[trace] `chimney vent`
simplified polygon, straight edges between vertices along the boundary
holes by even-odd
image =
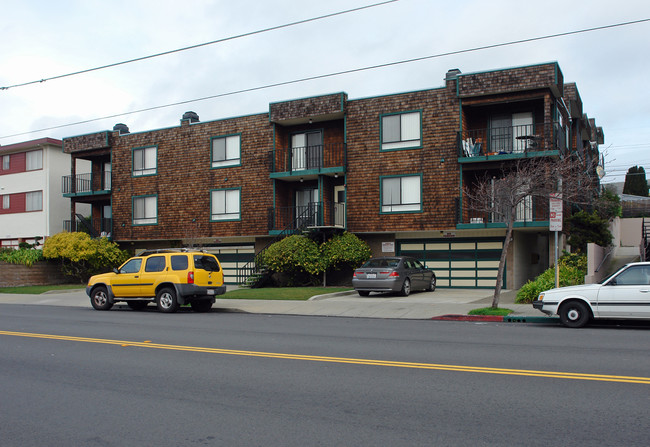
[[[192,123],[197,122],[199,122],[199,118],[198,114],[192,111],[188,111],[184,113],[182,117],[182,120],[188,120]]]
[[[118,131],[120,135],[121,134],[128,134],[130,133],[129,129],[127,125],[122,123],[118,123],[113,127],[113,131]]]

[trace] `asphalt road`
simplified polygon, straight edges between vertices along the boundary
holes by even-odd
[[[650,401],[650,328],[612,325],[573,330],[554,325],[510,324],[255,315],[223,313],[195,314],[122,311],[98,312],[85,308],[0,304],[0,445],[5,446],[331,446],[374,445],[389,446],[608,445],[647,446],[650,427],[647,412]]]

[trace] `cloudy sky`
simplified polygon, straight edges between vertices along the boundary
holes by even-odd
[[[266,112],[270,102],[343,91],[352,99],[442,86],[446,71],[455,67],[464,73],[558,61],[566,82],[576,82],[587,114],[604,129],[605,182],[622,181],[628,168],[638,164],[650,169],[650,21],[537,41],[429,58],[419,61],[234,94],[240,91],[327,74],[511,42],[650,18],[650,3],[646,0],[612,0],[527,2],[506,0],[470,1],[397,0],[378,6],[141,61],[23,86],[13,86],[270,28],[378,3],[383,0],[196,0],[185,2],[174,0],[25,0],[4,6],[0,23],[0,87],[12,87],[0,89],[0,146],[44,137],[63,138],[112,128],[115,123],[123,122],[134,132],[177,126],[184,111],[194,110],[202,121]]]

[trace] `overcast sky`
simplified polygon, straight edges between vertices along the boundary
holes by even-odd
[[[576,82],[587,114],[604,130],[605,182],[622,181],[628,168],[638,164],[650,169],[650,22],[502,47],[432,58],[426,60],[226,96],[43,131],[38,130],[309,77],[525,39],[650,18],[650,3],[646,0],[612,0],[523,2],[518,0],[467,1],[399,0],[376,7],[173,54],[40,83],[0,90],[0,146],[45,137],[60,138],[111,129],[115,123],[125,122],[133,133],[178,125],[183,112],[193,109],[203,121],[266,112],[271,102],[344,91],[353,99],[443,86],[446,71],[456,67],[464,73],[558,61],[566,82]],[[380,2],[376,0],[195,0],[184,2],[176,0],[25,0],[4,5],[0,22],[0,87],[7,87],[247,33]]]

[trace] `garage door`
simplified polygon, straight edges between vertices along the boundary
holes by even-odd
[[[494,288],[498,271],[498,266],[503,246],[503,239],[497,238],[469,239],[453,238],[455,239],[446,239],[406,240],[397,241],[397,254],[412,256],[422,261],[426,266],[434,271],[437,277],[437,283],[439,287]]]
[[[229,284],[238,284],[237,277],[238,268],[242,267],[254,258],[255,250],[253,245],[236,245],[232,246],[213,246],[205,247],[206,251],[216,255],[222,267],[224,274],[224,283]]]

